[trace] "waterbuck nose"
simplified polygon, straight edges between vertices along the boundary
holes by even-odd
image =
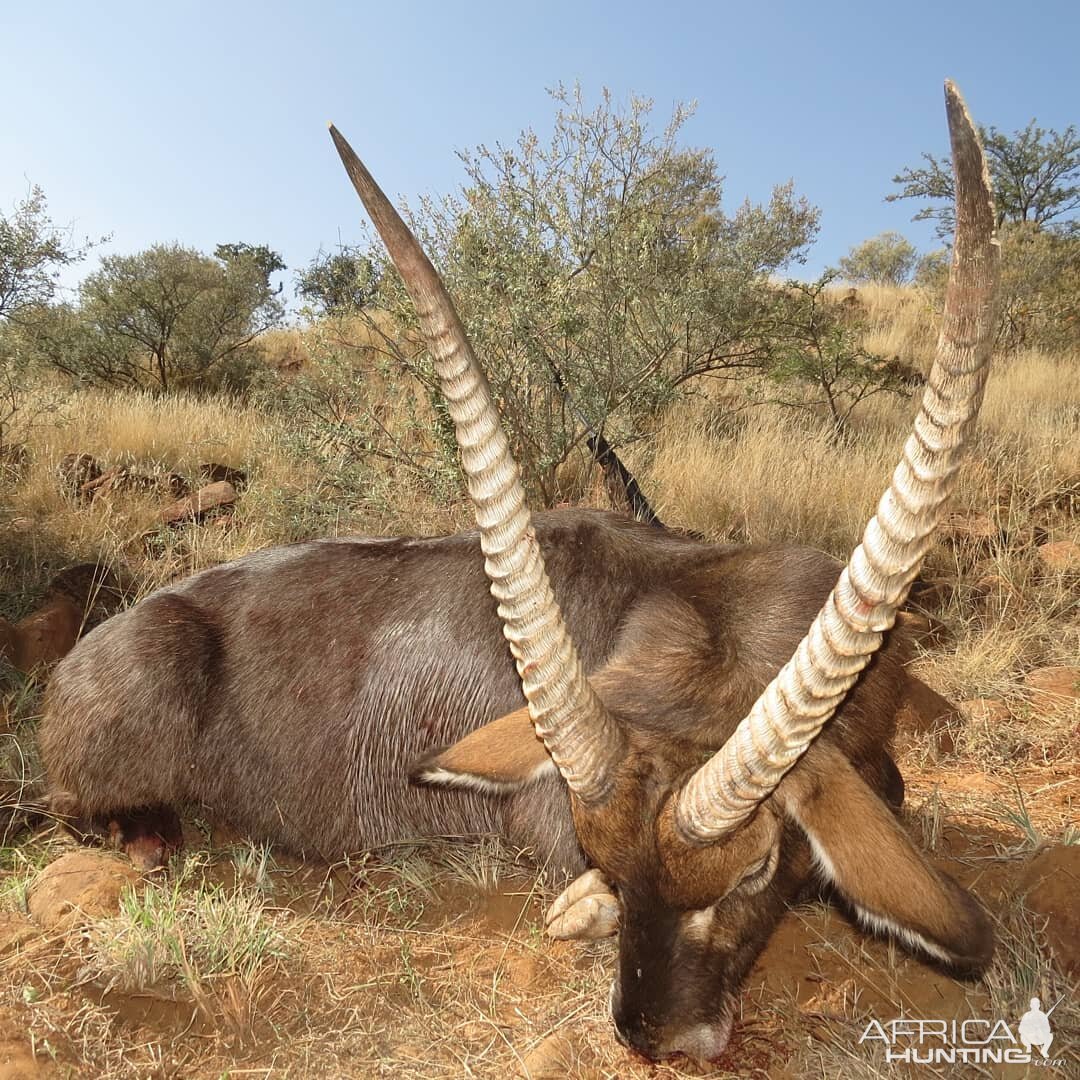
[[[622,997],[619,990],[618,979],[612,982],[609,1004],[617,1038],[626,1047],[652,1060],[656,1058],[656,1042],[641,1014],[623,1008]]]
[[[647,1020],[642,1012],[624,1008],[617,983],[613,983],[610,999],[610,1005],[617,1038],[621,1044],[654,1062],[680,1054],[701,1062],[714,1061],[722,1056],[729,1042],[733,1026],[733,1011],[727,1008],[714,1022],[694,1024],[676,1031],[664,1030]]]
[[[700,1062],[710,1062],[721,1058],[728,1044],[732,1025],[727,1019],[714,1025],[696,1025],[670,1036],[662,1036],[644,1022],[626,1024],[620,1019],[615,1019],[616,1038],[626,1047],[652,1061],[660,1061],[680,1054]]]
[[[643,1023],[628,1023],[624,1018],[616,1016],[614,1021],[617,1039],[626,1047],[651,1060],[656,1060],[659,1056],[655,1039]]]

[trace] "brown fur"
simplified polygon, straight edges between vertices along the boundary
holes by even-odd
[[[871,918],[883,920],[942,949],[956,969],[979,973],[990,960],[994,942],[985,917],[969,895],[949,878],[935,871],[920,855],[894,817],[840,752],[826,744],[819,748],[788,776],[778,792],[778,802],[827,856],[831,865],[826,875],[843,896]]]
[[[526,792],[493,800],[474,792],[418,788],[408,783],[409,770],[419,757],[523,705],[520,686],[484,576],[478,537],[472,532],[436,539],[324,540],[259,552],[162,589],[89,633],[56,669],[48,690],[39,736],[50,792],[83,818],[107,818],[136,807],[195,805],[256,837],[329,857],[416,836],[499,832],[563,876],[583,868],[563,785],[556,776],[542,778]],[[590,669],[607,658],[620,620],[648,590],[685,566],[726,560],[728,553],[608,514],[559,510],[536,518],[556,593]]]

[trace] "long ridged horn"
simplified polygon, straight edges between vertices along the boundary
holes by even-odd
[[[415,307],[452,418],[480,534],[486,570],[522,684],[534,726],[571,790],[585,802],[599,801],[608,792],[614,767],[624,752],[621,731],[590,686],[553,594],[525,501],[525,496],[485,375],[477,362],[449,295],[419,243],[343,137],[331,124],[329,130],[347,173],[399,271]]]
[[[956,181],[956,234],[942,329],[921,408],[893,478],[830,597],[793,656],[772,681],[722,748],[694,774],[679,796],[675,819],[686,840],[709,843],[741,824],[795,764],[832,715],[882,642],[883,631],[890,628],[929,547],[954,482],[966,438],[981,403],[991,350],[999,256],[989,179],[978,136],[961,96],[952,82],[945,82],[945,94]]]

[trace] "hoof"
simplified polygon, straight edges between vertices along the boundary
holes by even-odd
[[[579,877],[556,899],[546,915],[546,932],[550,937],[563,940],[573,939],[594,940],[613,935],[618,929],[620,910],[619,902],[598,870],[592,869]]]

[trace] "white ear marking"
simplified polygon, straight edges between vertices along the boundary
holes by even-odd
[[[512,781],[498,780],[473,773],[459,772],[437,765],[426,766],[416,772],[415,778],[426,784],[468,790],[487,795],[500,795],[511,794],[540,780],[545,776],[558,773],[552,759],[548,758],[533,768],[524,779]]]
[[[835,866],[817,837],[812,833],[805,823],[796,818],[810,845],[814,865],[826,879],[843,893],[859,921],[864,927],[877,934],[894,937],[911,950],[923,952],[936,959],[949,963],[954,959],[949,952],[915,931],[901,925],[885,915],[867,910],[848,897]]]
[[[871,912],[849,901],[860,923],[873,932],[883,935],[895,937],[903,944],[914,951],[922,951],[939,960],[948,963],[954,959],[947,951],[911,929],[902,926],[885,916]]]

